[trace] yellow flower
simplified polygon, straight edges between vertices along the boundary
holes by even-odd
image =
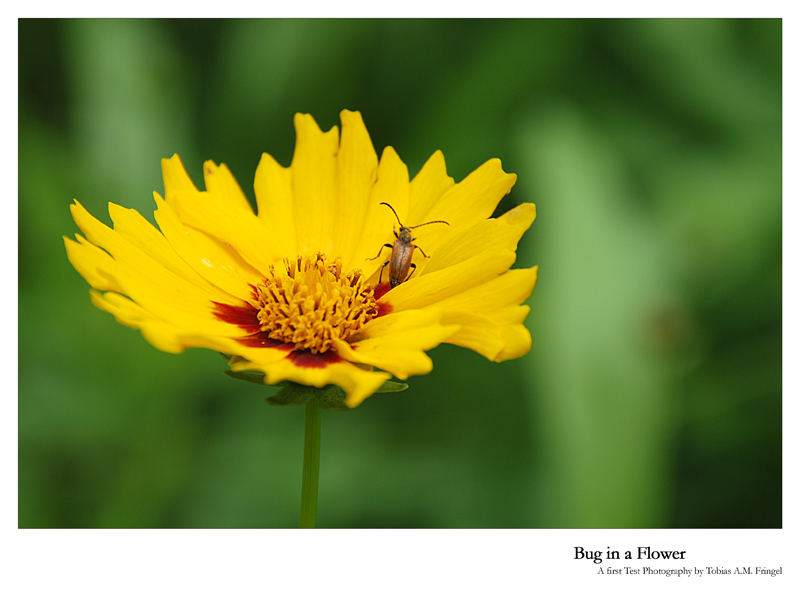
[[[494,362],[518,357],[530,350],[531,337],[523,322],[530,308],[520,304],[533,292],[538,268],[509,270],[515,259],[517,242],[536,217],[534,204],[521,204],[498,218],[490,218],[500,199],[511,190],[517,176],[503,172],[499,159],[490,159],[457,185],[446,173],[443,154],[436,150],[413,180],[395,151],[387,146],[379,161],[359,112],[341,111],[342,130],[322,132],[310,115],[295,115],[296,145],[291,167],[283,167],[264,153],[255,173],[256,214],[227,167],[209,161],[204,164],[205,192],[195,188],[178,156],[162,160],[165,198],[154,192],[158,230],[134,210],[108,203],[113,230],[90,215],[76,199],[70,210],[83,235],[64,239],[70,262],[92,287],[91,298],[96,306],[113,314],[118,322],[136,328],[157,348],[174,354],[188,347],[203,347],[234,355],[232,369],[261,371],[271,385],[284,380],[317,387],[334,384],[346,391],[346,404],[353,408],[373,393],[392,375],[401,379],[431,371],[433,364],[425,352],[444,341],[473,349]],[[392,252],[381,245],[394,243],[398,220],[410,228],[436,219],[447,222],[411,229],[414,238],[408,277],[395,275],[402,267],[384,266]]]

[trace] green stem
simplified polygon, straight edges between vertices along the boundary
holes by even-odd
[[[316,516],[319,476],[320,448],[321,418],[321,409],[317,401],[313,399],[306,404],[305,421],[305,432],[300,519],[299,528],[314,528],[316,524]]]

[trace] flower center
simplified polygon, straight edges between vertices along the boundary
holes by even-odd
[[[345,340],[359,330],[370,320],[378,315],[379,310],[372,287],[367,286],[359,270],[342,277],[339,259],[329,264],[324,256],[318,254],[315,258],[301,257],[291,261],[285,259],[283,267],[271,267],[265,280],[256,286],[255,291],[259,303],[258,320],[261,331],[267,334],[269,338],[293,345],[295,349],[304,349],[314,353],[322,353],[330,349],[333,339]]]

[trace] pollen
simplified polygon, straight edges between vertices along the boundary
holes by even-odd
[[[323,353],[331,349],[333,339],[346,340],[357,332],[369,321],[378,315],[379,310],[372,286],[367,285],[359,270],[342,276],[340,260],[328,261],[324,255],[319,254],[314,257],[299,257],[294,260],[285,260],[282,266],[271,266],[265,279],[255,287],[255,296],[259,302],[258,320],[261,330],[271,339],[290,344],[297,350],[307,350],[313,353]]]

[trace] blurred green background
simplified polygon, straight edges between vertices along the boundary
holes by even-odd
[[[178,152],[199,184],[204,159],[227,162],[251,199],[254,170],[262,151],[288,165],[294,145],[292,114],[309,111],[325,129],[337,123],[340,108],[361,109],[376,148],[393,145],[414,174],[434,149],[441,148],[457,181],[491,156],[520,178],[498,213],[526,200],[537,203],[538,219],[520,244],[518,266],[540,265],[539,284],[530,301],[533,350],[520,360],[495,365],[464,349],[443,345],[432,352],[436,368],[404,393],[375,396],[353,411],[324,413],[319,522],[321,527],[776,527],[781,525],[781,29],[780,20],[468,20],[24,21],[19,22],[19,525],[23,527],[292,527],[298,520],[304,410],[269,406],[265,389],[226,378],[219,354],[194,349],[178,356],[159,352],[89,302],[88,286],[67,262],[62,237],[77,231],[67,209],[74,196],[107,223],[107,201],[138,209],[152,221],[152,190],[163,190],[159,160]]]

